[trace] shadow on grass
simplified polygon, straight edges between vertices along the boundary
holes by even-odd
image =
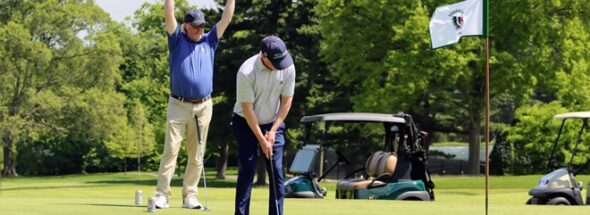
[[[91,184],[105,184],[118,185],[127,184],[134,185],[157,186],[157,179],[145,179],[141,180],[135,179],[131,179],[129,180],[104,180],[90,181],[86,183]],[[232,180],[226,180],[214,179],[216,180],[207,179],[206,183],[208,187],[225,188],[231,188],[236,187],[237,182]],[[182,186],[183,184],[181,178],[176,178],[171,181],[171,186]],[[203,180],[201,179],[198,186],[203,186]]]

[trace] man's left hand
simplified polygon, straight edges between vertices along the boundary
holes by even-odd
[[[273,145],[274,145],[275,141],[276,131],[270,130],[265,133],[265,139]]]

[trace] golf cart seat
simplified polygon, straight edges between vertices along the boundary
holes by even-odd
[[[396,167],[397,162],[397,158],[394,153],[391,152],[377,151],[369,157],[365,164],[365,170],[370,179],[355,178],[353,179],[343,179],[337,182],[337,189],[343,191],[352,191],[360,189],[369,189],[375,187],[384,186],[390,179],[393,175]]]
[[[378,151],[371,155],[365,164],[365,173],[369,176],[369,180],[365,179],[344,179],[337,182],[336,191],[336,199],[379,199],[402,200],[413,200],[428,201],[432,199],[422,180],[402,179],[398,178],[397,174],[404,165],[409,163],[403,159],[399,160],[395,153],[391,152]]]

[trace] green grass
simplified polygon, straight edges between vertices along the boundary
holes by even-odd
[[[0,199],[0,214],[82,214],[87,215],[146,214],[146,206],[134,206],[134,193],[138,188],[144,192],[144,205],[148,196],[153,195],[156,182],[154,174],[148,173],[136,174],[110,173],[108,174],[73,175],[68,176],[3,178]],[[325,182],[321,184],[329,189],[327,199],[285,199],[285,214],[332,214],[336,215],[347,214],[435,214],[439,215],[450,214],[485,214],[485,204],[484,178],[463,176],[436,176],[432,179],[436,182],[436,202],[409,202],[382,200],[338,200],[334,198],[335,183]],[[590,207],[568,207],[532,206],[523,204],[528,198],[528,190],[534,186],[541,176],[506,176],[490,178],[489,203],[489,214],[588,214]],[[157,210],[157,214],[233,214],[233,207],[235,179],[214,180],[214,171],[209,170],[207,175],[208,189],[208,205],[212,212],[193,211],[180,208],[182,199],[180,200],[182,181],[179,177],[172,181],[173,195],[170,204],[172,208],[164,210]],[[268,187],[258,187],[252,190],[251,214],[267,214],[268,206]],[[205,192],[200,185],[199,199],[203,204]],[[577,177],[586,183],[590,180],[590,175]],[[234,170],[229,174],[235,174]]]

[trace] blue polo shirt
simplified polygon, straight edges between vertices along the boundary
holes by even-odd
[[[188,99],[200,99],[211,94],[213,82],[213,74],[214,54],[219,42],[216,32],[216,26],[213,26],[210,32],[204,34],[201,40],[194,42],[179,30],[183,24],[179,24],[175,32],[168,36],[168,44],[170,63],[170,87],[171,93]]]

